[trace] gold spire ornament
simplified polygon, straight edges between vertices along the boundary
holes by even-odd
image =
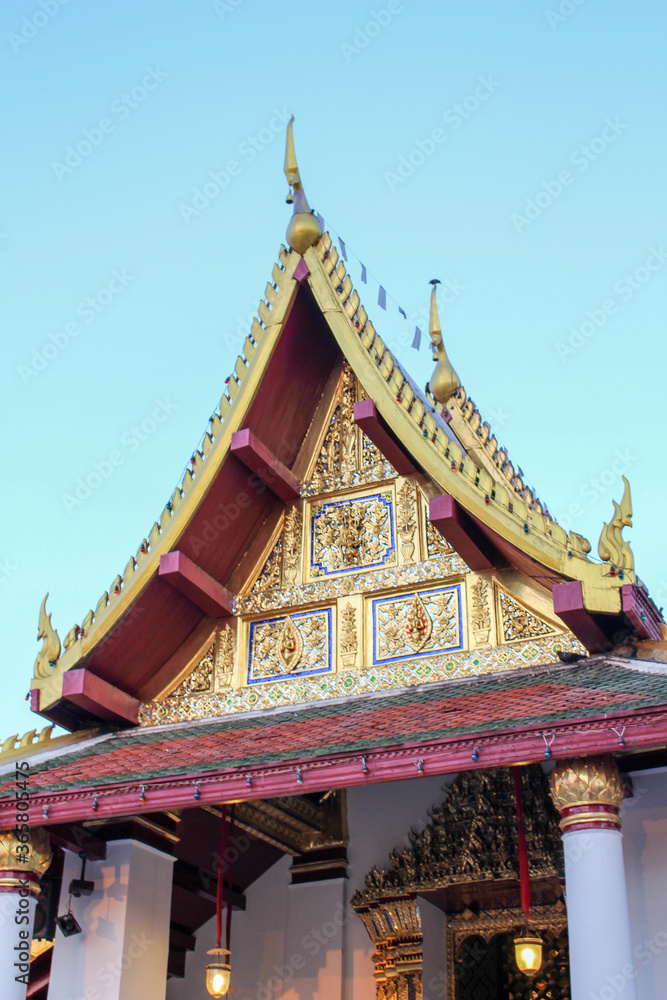
[[[60,656],[61,644],[57,631],[53,627],[51,621],[51,614],[46,614],[46,604],[48,596],[48,592],[41,604],[38,627],[38,640],[43,639],[43,645],[36,659],[34,667],[34,678],[46,678],[53,671]]]
[[[310,208],[303,189],[296,157],[293,135],[293,126],[294,116],[292,115],[288,124],[287,129],[284,171],[289,187],[287,202],[294,205],[292,218],[288,226],[286,236],[290,248],[301,255],[318,241],[322,235],[322,230],[320,224]]]
[[[603,561],[610,564],[609,575],[618,575],[622,580],[625,572],[632,572],[634,568],[634,560],[630,545],[622,536],[622,528],[632,526],[632,506],[629,481],[623,475],[624,491],[620,505],[613,500],[614,516],[610,522],[604,524],[598,544],[598,554]]]
[[[434,398],[443,405],[460,387],[460,381],[448,358],[443,341],[436,299],[436,286],[440,283],[438,279],[433,279],[430,283],[432,287],[430,310],[429,332],[433,346],[434,354],[436,361],[436,367],[427,387]]]

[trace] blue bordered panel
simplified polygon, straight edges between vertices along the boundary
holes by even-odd
[[[327,608],[253,621],[250,625],[247,681],[248,685],[330,672],[332,668],[332,608]],[[279,651],[285,631],[293,628],[298,630],[302,652],[291,670]]]
[[[393,491],[385,491],[314,505],[311,510],[310,553],[310,577],[331,576],[396,564],[396,552],[393,501]]]
[[[373,650],[373,664],[379,664],[393,662],[459,650],[463,647],[461,585],[457,584],[423,591],[416,591],[372,600]],[[430,629],[428,637],[421,645],[411,629],[411,615],[420,615],[421,619]]]

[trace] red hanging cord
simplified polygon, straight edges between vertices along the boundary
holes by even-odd
[[[235,850],[232,846],[231,857],[228,873],[227,919],[226,920],[226,948],[228,952],[230,951],[231,935],[232,905],[232,895],[233,873],[235,854]],[[230,813],[230,839],[233,834],[234,828],[235,804],[232,803]]]
[[[220,846],[217,875],[218,873],[216,904],[216,948],[221,948],[222,926],[223,886],[224,878],[224,863],[226,832],[226,804],[222,805],[222,822]]]
[[[527,845],[523,820],[522,803],[521,772],[519,766],[513,766],[514,791],[518,830],[518,854],[522,909],[527,922],[530,918],[530,883],[528,859]]]

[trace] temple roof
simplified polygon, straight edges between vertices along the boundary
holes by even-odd
[[[599,656],[563,663],[466,680],[430,684],[401,691],[242,715],[111,733],[82,739],[79,744],[31,754],[31,818],[39,822],[46,805],[50,823],[88,816],[93,794],[99,798],[94,807],[97,817],[130,813],[138,808],[140,784],[146,789],[141,811],[188,806],[195,797],[202,802],[279,795],[409,777],[429,772],[446,773],[481,766],[486,767],[582,753],[637,751],[664,746],[667,733],[667,666]],[[13,764],[0,768],[0,825],[11,822],[14,788]]]
[[[341,356],[348,361],[374,407],[375,421],[396,465],[396,454],[407,467],[426,474],[464,513],[480,541],[501,562],[517,569],[547,589],[562,581],[580,581],[584,605],[590,612],[620,615],[623,588],[636,582],[631,564],[621,571],[589,559],[590,543],[575,533],[566,534],[527,486],[464,390],[460,389],[443,405],[415,385],[375,330],[327,233],[302,254],[282,248],[253,326],[217,410],[185,476],[136,552],[97,604],[65,637],[63,653],[54,660],[52,651],[37,659],[32,707],[71,729],[80,724],[66,715],[45,711],[60,700],[64,672],[83,664],[96,675],[139,699],[151,691],[151,679],[202,619],[204,611],[160,577],[161,558],[178,550],[195,560],[196,567],[230,589],[231,610],[239,584],[238,568],[261,524],[275,516],[276,498],[271,490],[259,491],[241,511],[236,501],[247,486],[247,470],[232,451],[232,434],[242,430],[256,436],[270,457],[278,457],[282,478],[302,483],[309,458],[311,424],[315,403],[325,391]],[[219,511],[234,510],[233,527],[202,544],[205,528]],[[652,639],[660,638],[657,611],[651,610]]]

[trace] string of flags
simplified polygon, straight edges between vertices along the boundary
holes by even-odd
[[[378,285],[378,306],[387,312],[387,298],[393,303],[401,317],[407,321],[408,317],[403,307],[387,293],[385,287],[370,273]],[[335,234],[342,259],[349,264],[348,253],[348,245],[330,224],[329,229]],[[350,250],[351,255],[355,257],[360,266],[361,272],[361,283],[368,284],[368,269],[358,256]],[[411,347],[418,351],[421,345],[422,331],[416,324]],[[316,217],[323,232],[326,231],[325,219],[321,214],[316,212]]]

